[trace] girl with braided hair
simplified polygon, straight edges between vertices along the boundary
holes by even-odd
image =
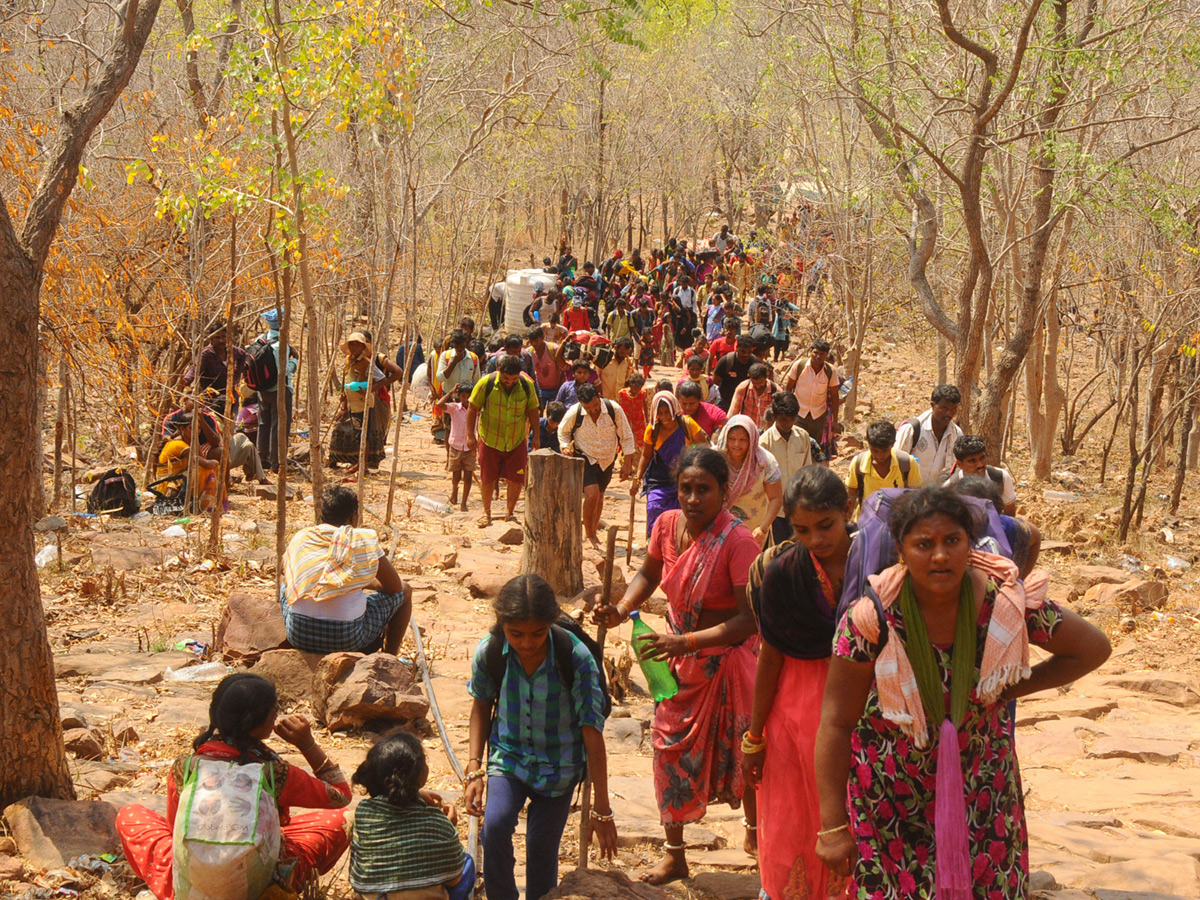
[[[249,673],[234,673],[223,679],[212,695],[209,726],[194,741],[193,752],[177,758],[168,777],[167,813],[165,817],[138,804],[127,805],[118,812],[116,823],[127,861],[159,900],[176,900],[178,880],[172,876],[176,853],[173,844],[181,790],[199,762],[217,760],[243,767],[260,766],[265,770],[263,781],[272,784],[279,822],[277,879],[287,888],[300,887],[314,874],[329,871],[350,843],[344,829],[344,808],[350,803],[350,786],[340,768],[317,746],[307,719],[300,715],[279,716],[275,687],[263,677]],[[264,742],[273,733],[301,752],[314,774],[285,762]],[[292,806],[307,808],[311,811],[290,816]],[[240,789],[242,774],[230,779],[235,790]]]

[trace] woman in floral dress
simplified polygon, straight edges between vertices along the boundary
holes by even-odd
[[[1070,683],[1099,666],[1109,656],[1109,642],[1098,629],[1046,598],[1046,573],[1034,571],[1022,585],[1012,561],[970,549],[975,523],[967,506],[950,489],[928,488],[907,493],[895,506],[889,523],[903,562],[869,578],[875,596],[860,598],[841,620],[826,688],[815,753],[822,820],[817,842],[817,855],[834,873],[851,875],[850,896],[864,900],[934,899],[945,900],[1014,900],[1027,896],[1028,854],[1019,775],[1007,704],[1010,699]],[[1053,655],[1030,669],[1029,643]]]
[[[657,703],[653,723],[654,776],[660,814],[666,833],[666,853],[662,861],[641,878],[656,885],[689,876],[683,836],[684,825],[702,820],[709,803],[727,803],[736,808],[745,801],[746,851],[756,852],[754,791],[745,787],[742,771],[741,740],[750,723],[759,637],[746,592],[750,568],[760,550],[751,533],[724,509],[730,474],[723,456],[708,447],[692,447],[683,454],[678,465],[677,484],[680,509],[665,511],[656,521],[643,565],[618,604],[601,606],[595,618],[610,628],[619,625],[661,585],[668,600],[670,633],[650,635],[645,652],[648,658],[669,659],[679,693]]]

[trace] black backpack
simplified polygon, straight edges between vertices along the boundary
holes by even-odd
[[[605,717],[610,713],[612,704],[604,664],[602,649],[592,637],[588,635],[578,622],[566,615],[561,615],[555,624],[550,627],[550,638],[553,643],[556,666],[561,681],[568,692],[573,688],[575,676],[572,660],[573,647],[570,636],[574,636],[585,645],[597,663]],[[484,668],[496,689],[498,698],[506,669],[506,659],[503,653],[504,640],[493,635],[485,652]],[[494,704],[492,717],[494,722],[496,712]]]
[[[88,497],[86,505],[89,513],[96,514],[108,514],[124,517],[131,517],[141,510],[135,480],[122,468],[118,467],[107,471],[96,480],[96,484]]]
[[[276,388],[278,380],[278,364],[274,342],[267,340],[265,336],[259,336],[247,349],[249,360],[245,374],[245,380],[248,386],[256,391],[270,391]]]
[[[482,406],[486,406],[499,380],[500,373],[498,371],[486,376],[487,382],[484,388],[484,393],[482,401]],[[530,399],[533,388],[531,382],[526,375],[523,377],[519,376],[519,381],[524,391],[525,396],[527,403]]]

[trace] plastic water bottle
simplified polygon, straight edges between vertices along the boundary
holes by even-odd
[[[431,512],[442,514],[446,514],[450,512],[449,505],[441,503],[431,498],[421,495],[417,495],[413,501],[414,505]]]
[[[642,657],[646,637],[656,633],[641,620],[639,611],[632,611],[629,616],[632,621],[632,643],[642,671],[647,681],[653,699],[657,702],[674,697],[678,691],[678,685],[670,669],[669,663],[664,660],[650,660]]]

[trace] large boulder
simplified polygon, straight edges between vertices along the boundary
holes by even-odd
[[[277,601],[269,596],[237,592],[231,594],[222,615],[216,637],[216,648],[228,660],[241,660],[252,663],[258,660],[264,652],[285,647],[287,642],[281,610]]]
[[[314,691],[318,666],[323,658],[321,654],[292,649],[266,651],[254,667],[254,672],[265,677],[273,683],[280,699],[289,703],[314,702]]]
[[[391,654],[334,653],[323,657],[318,667],[313,709],[321,722],[331,731],[357,727],[374,720],[403,721],[421,718],[427,714],[429,705],[420,688],[415,682],[411,668]]]
[[[29,797],[8,806],[4,811],[4,817],[20,855],[35,868],[49,869],[64,866],[68,861],[81,855],[91,856],[119,852],[119,839],[115,825],[116,809],[112,804],[98,801],[76,801]]]

